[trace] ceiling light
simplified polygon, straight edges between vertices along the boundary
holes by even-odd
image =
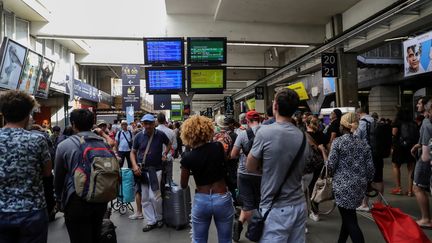
[[[298,44],[289,44],[271,43],[250,43],[242,42],[244,43],[238,42],[228,42],[227,45],[230,46],[246,46],[265,47],[291,47],[302,48],[306,48],[310,47],[310,45]]]
[[[270,70],[278,68],[279,67],[262,67],[246,66],[228,66],[227,69],[237,69],[254,70],[264,70],[262,69]]]
[[[401,40],[403,41],[413,39],[412,37],[407,36],[403,36],[401,37],[389,38],[384,40],[385,42],[389,42],[394,41]]]

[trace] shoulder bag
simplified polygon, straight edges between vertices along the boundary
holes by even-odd
[[[325,164],[321,171],[320,175],[316,182],[311,196],[311,200],[316,203],[320,203],[326,201],[334,199],[332,183],[332,179],[333,178],[328,175],[328,166],[329,165]]]

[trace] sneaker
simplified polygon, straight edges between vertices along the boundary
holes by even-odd
[[[233,241],[238,242],[240,240],[241,234],[243,228],[243,224],[239,220],[235,220],[237,221],[234,221],[233,228],[233,233],[232,237]]]
[[[144,219],[144,216],[141,214],[133,213],[135,214],[130,215],[128,218],[132,220],[139,220]]]
[[[370,210],[368,206],[364,206],[363,205],[359,206],[356,210],[358,211],[369,212]]]
[[[319,215],[314,213],[315,212],[311,212],[309,215],[309,218],[315,222],[318,222],[320,220]]]
[[[160,220],[159,222],[158,220],[156,224],[158,228],[162,228],[164,225],[164,224],[163,220]]]
[[[142,230],[143,232],[147,232],[152,230],[158,227],[157,222],[156,224],[152,224],[152,225],[147,224]]]
[[[393,188],[390,193],[394,195],[402,195],[402,191],[400,187],[396,188]]]

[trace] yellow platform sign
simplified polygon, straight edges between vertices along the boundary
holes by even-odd
[[[293,90],[299,95],[300,100],[308,100],[309,98],[309,97],[303,83],[301,82],[296,83],[288,86],[286,87]]]

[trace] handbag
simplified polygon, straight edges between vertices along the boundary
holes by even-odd
[[[415,243],[429,243],[431,242],[428,238],[420,228],[418,224],[408,215],[404,213],[398,208],[393,208],[386,202],[381,193],[378,194],[383,198],[384,204],[380,202],[374,203],[372,208],[371,213],[386,242]]]
[[[265,221],[268,215],[271,210],[274,203],[279,196],[286,181],[289,177],[299,160],[305,149],[306,141],[305,135],[303,133],[303,138],[301,146],[296,155],[286,174],[284,179],[278,190],[274,196],[271,203],[270,208],[266,211],[264,215],[261,214],[261,210],[254,210],[251,220],[248,224],[248,228],[246,234],[246,238],[254,242],[258,242],[262,236],[264,227]]]
[[[320,203],[326,201],[334,199],[332,184],[333,186],[333,178],[328,175],[328,166],[329,165],[325,164],[321,171],[320,175],[316,182],[311,196],[311,200],[316,203]]]

